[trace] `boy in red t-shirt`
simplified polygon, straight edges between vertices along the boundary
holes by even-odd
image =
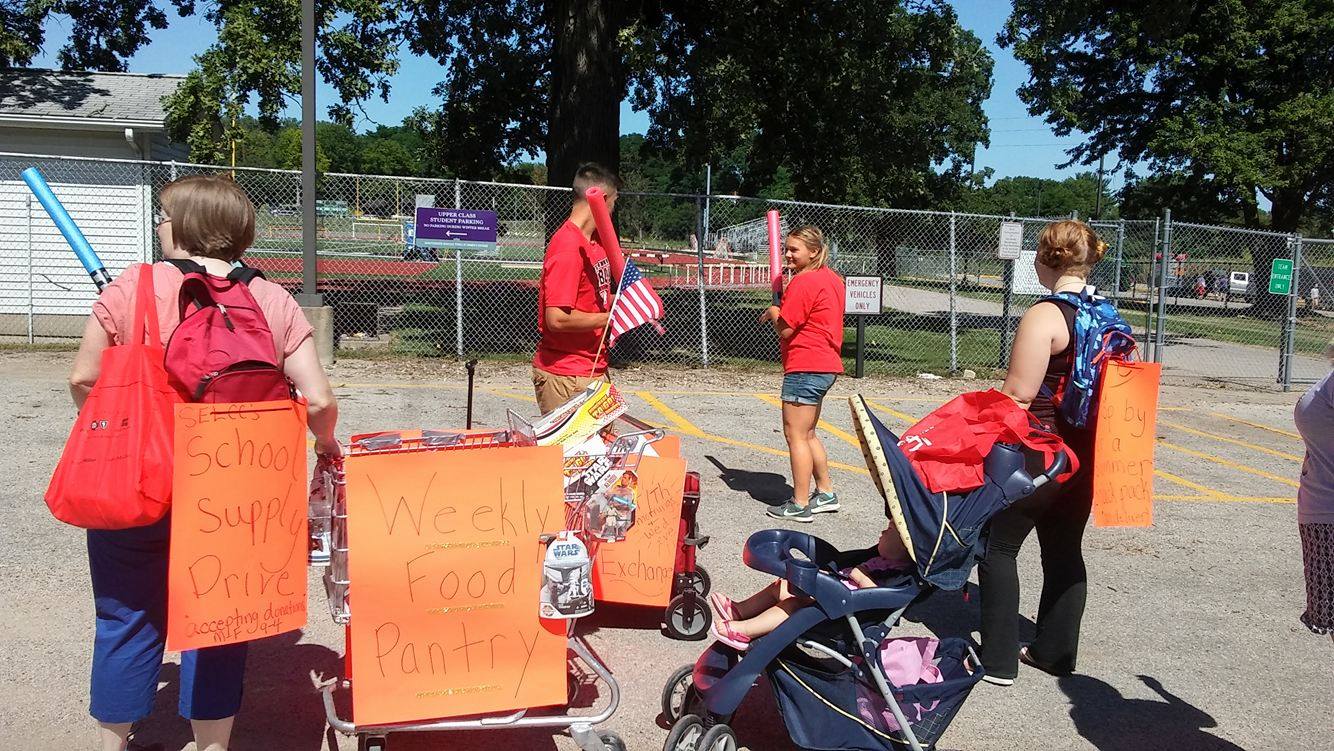
[[[785,240],[784,259],[794,273],[784,292],[781,306],[771,306],[760,316],[763,322],[771,325],[779,337],[785,376],[781,392],[783,429],[789,449],[794,497],[766,512],[774,518],[803,522],[812,522],[812,514],[838,511],[840,507],[829,472],[826,450],[817,433],[823,399],[844,368],[841,353],[844,318],[845,290],[842,278],[828,266],[829,247],[819,227],[805,226],[792,230]]]
[[[596,186],[604,191],[608,210],[613,210],[621,182],[614,172],[590,162],[577,169],[573,185],[574,203],[570,216],[551,238],[546,250],[539,289],[538,310],[539,341],[533,361],[533,383],[540,413],[545,414],[569,400],[594,381],[606,379],[607,355],[603,337],[612,303],[610,264],[605,250],[596,237],[595,221],[585,196],[586,189]]]

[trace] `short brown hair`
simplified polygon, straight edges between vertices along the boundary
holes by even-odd
[[[572,185],[576,200],[584,200],[586,190],[590,187],[597,186],[606,190],[619,192],[623,184],[621,179],[611,170],[599,164],[590,162],[580,165],[576,171]]]
[[[1042,265],[1061,271],[1070,271],[1086,276],[1106,252],[1107,246],[1086,223],[1076,220],[1064,220],[1048,224],[1038,236],[1037,259]]]
[[[829,261],[830,247],[821,229],[813,225],[802,225],[788,232],[788,237],[796,239],[804,244],[813,254],[813,258],[808,267],[813,270],[821,268]]]
[[[170,219],[173,242],[181,249],[195,255],[232,262],[238,260],[254,241],[256,218],[254,205],[244,191],[228,178],[211,175],[195,175],[172,181],[162,188],[159,198],[162,208]]]

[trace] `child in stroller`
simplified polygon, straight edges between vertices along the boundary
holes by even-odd
[[[930,662],[931,681],[893,683],[887,663],[891,652],[903,653],[889,635],[908,606],[934,589],[962,588],[985,547],[985,525],[996,512],[1064,474],[1069,450],[1057,450],[1038,477],[1027,469],[1036,458],[1009,444],[997,443],[984,460],[984,485],[965,494],[931,494],[898,445],[898,438],[869,411],[860,396],[851,400],[854,421],[867,463],[912,565],[879,579],[875,587],[850,589],[843,572],[880,555],[879,547],[843,552],[819,538],[789,530],[764,530],[750,535],[742,557],[747,566],[782,578],[800,603],[768,633],[750,640],[743,650],[716,640],[695,662],[676,671],[663,689],[663,712],[673,724],[663,751],[721,751],[738,747],[730,720],[762,672],[767,675],[792,741],[803,749],[872,751],[932,749],[984,672],[970,644],[962,639],[943,639],[921,660]]]
[[[752,640],[770,633],[796,611],[813,603],[810,598],[792,593],[785,579],[779,578],[744,601],[734,601],[719,592],[710,594],[709,601],[717,617],[711,629],[714,638],[739,651],[745,651]],[[838,575],[845,586],[852,590],[882,586],[913,564],[898,529],[891,518],[889,524],[882,532],[875,548],[877,555],[857,565],[840,569]]]

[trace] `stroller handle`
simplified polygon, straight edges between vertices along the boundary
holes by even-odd
[[[1065,451],[1058,451],[1050,467],[1040,475],[1033,479],[1033,485],[1035,489],[1041,487],[1050,482],[1055,481],[1057,477],[1065,472],[1069,464],[1069,460]]]

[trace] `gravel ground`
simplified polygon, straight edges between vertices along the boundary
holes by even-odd
[[[1090,530],[1085,541],[1091,583],[1078,675],[1060,679],[1026,669],[1010,689],[981,684],[943,738],[941,747],[969,749],[1334,749],[1334,643],[1308,633],[1297,620],[1305,601],[1293,504],[1302,444],[1290,435],[1293,394],[1175,385],[1163,389],[1158,467],[1180,481],[1157,481],[1156,525],[1146,530]],[[1,727],[15,748],[93,749],[93,729],[86,713],[92,611],[82,533],[52,520],[40,500],[73,416],[64,384],[69,352],[2,351],[0,355],[0,392],[11,439],[0,461],[0,473],[13,479],[0,496],[7,523],[0,527],[0,594],[12,615],[0,654]],[[749,532],[770,526],[762,511],[788,491],[777,408],[754,395],[777,393],[776,373],[636,369],[615,374],[638,417],[684,431],[683,445],[690,467],[704,474],[700,525],[713,539],[701,557],[720,591],[745,595],[766,581],[741,563],[740,548]],[[343,632],[326,617],[322,587],[311,576],[311,621],[304,631],[267,640],[253,647],[245,702],[235,733],[235,749],[355,749],[355,743],[329,732],[308,676],[311,669],[334,675],[342,664]],[[464,422],[463,370],[452,362],[347,360],[332,368],[343,414],[339,435],[380,429],[459,426]],[[622,705],[606,727],[618,731],[635,751],[659,749],[666,735],[657,709],[663,680],[675,668],[693,661],[704,645],[662,637],[656,612],[602,609],[583,625],[622,683]],[[834,472],[844,511],[819,518],[808,530],[840,546],[869,545],[883,524],[879,500],[867,475],[842,468]],[[861,391],[889,409],[917,417],[956,393],[990,382],[848,379],[835,385],[835,398]],[[564,734],[494,730],[481,733],[393,735],[392,749],[575,749]],[[480,422],[500,422],[506,408],[532,411],[527,367],[487,365],[479,373],[476,412]],[[977,627],[977,596],[938,592],[912,613],[900,633],[971,634]],[[744,747],[767,751],[791,748],[765,685],[759,685],[733,721]],[[163,671],[158,708],[138,736],[171,750],[190,748],[188,725],[176,716],[177,670],[171,663]],[[831,400],[825,441],[834,462],[863,467],[858,451],[836,435],[851,428],[845,407]],[[1023,617],[1031,624],[1041,580],[1035,543],[1022,553]]]

